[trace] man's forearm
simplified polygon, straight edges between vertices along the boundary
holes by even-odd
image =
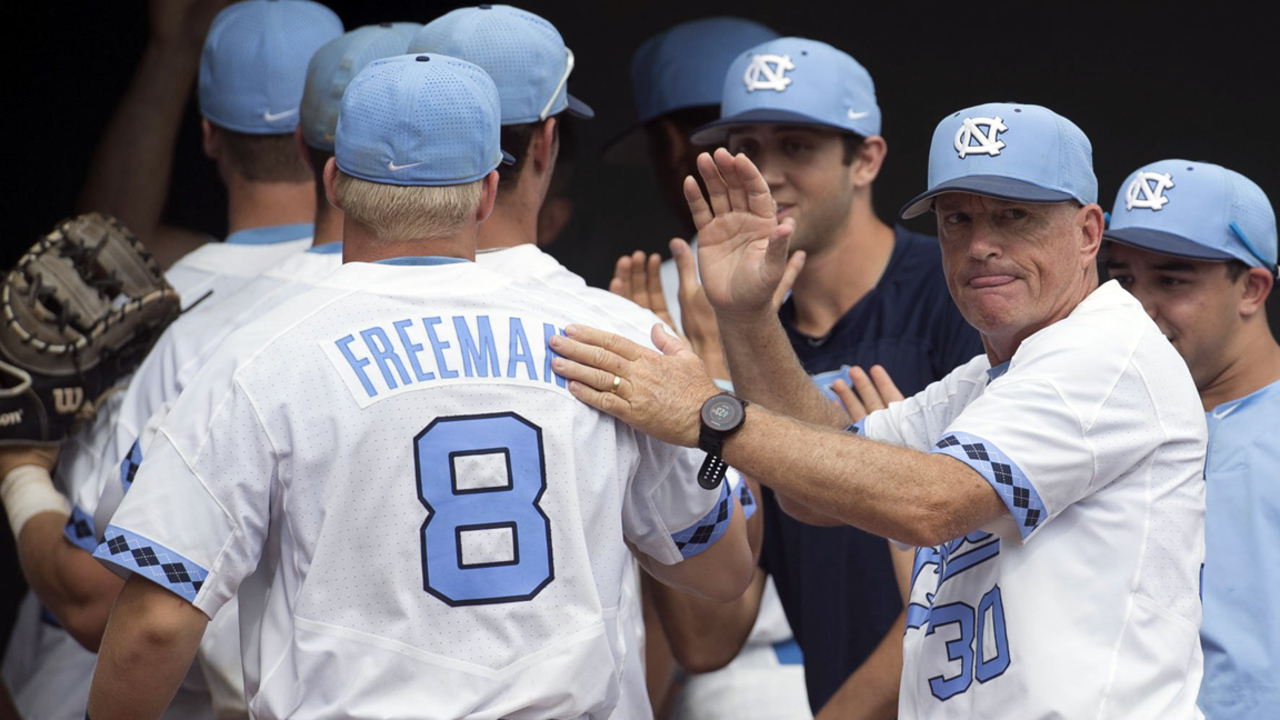
[[[132,80],[102,135],[76,206],[77,212],[100,211],[116,215],[146,243],[153,243],[167,195],[175,144],[181,119],[198,66],[200,48],[176,41],[152,41],[147,46]]]
[[[923,453],[792,420],[759,407],[748,407],[744,426],[727,440],[722,456],[731,465],[748,476],[821,513],[880,536],[919,546],[934,545],[963,535],[1007,513],[1000,498],[977,472],[950,457]]]
[[[648,596],[653,603],[674,656],[685,669],[693,673],[710,672],[723,667],[735,658],[749,636],[757,617],[764,586],[764,572],[757,569],[751,585],[738,599],[725,603],[709,601],[656,582],[647,583]]]
[[[193,660],[208,620],[198,609],[177,596],[147,580],[135,575],[126,582],[120,594],[105,633],[90,692],[88,715],[96,720],[145,720],[159,718],[171,700]]]
[[[772,312],[750,321],[719,319],[721,339],[729,372],[737,395],[775,411],[804,421],[830,427],[848,426],[848,416],[818,390],[796,356],[777,316]]]
[[[905,613],[901,613],[873,652],[847,679],[816,715],[816,720],[892,720],[897,716],[902,664],[902,637],[905,621]]]
[[[51,512],[37,515],[25,524],[18,540],[19,561],[26,580],[41,602],[76,641],[91,651],[97,651],[111,606],[123,582],[99,563],[87,552],[70,544],[62,534],[66,515]]]

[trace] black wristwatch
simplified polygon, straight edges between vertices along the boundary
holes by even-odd
[[[698,482],[704,488],[710,490],[717,488],[725,476],[728,466],[720,457],[724,441],[741,427],[745,419],[745,409],[749,403],[727,393],[722,393],[709,398],[703,405],[700,412],[701,424],[698,447],[708,454],[698,474]]]

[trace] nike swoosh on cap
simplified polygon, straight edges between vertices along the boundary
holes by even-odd
[[[297,114],[298,110],[299,109],[296,108],[277,113],[272,113],[265,110],[262,116],[265,122],[273,122]]]
[[[401,165],[396,165],[390,160],[387,165],[388,169],[394,172],[401,170],[418,166],[423,164],[427,161],[423,161]]]
[[[852,120],[856,120],[864,118],[870,115],[870,111],[856,112],[850,108],[847,112],[848,119]]]

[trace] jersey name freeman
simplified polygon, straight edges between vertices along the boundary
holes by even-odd
[[[564,389],[568,382],[551,370],[551,359],[555,356],[546,343],[552,335],[564,332],[553,324],[527,318],[480,315],[456,315],[407,318],[366,327],[321,344],[361,407],[431,382],[478,378],[543,383]]]

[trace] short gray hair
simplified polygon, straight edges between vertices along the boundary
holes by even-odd
[[[373,182],[353,177],[339,170],[336,175],[334,189],[338,204],[347,217],[370,229],[377,238],[384,241],[447,237],[460,231],[475,214],[479,205],[483,179],[460,185],[430,186],[400,186]]]

